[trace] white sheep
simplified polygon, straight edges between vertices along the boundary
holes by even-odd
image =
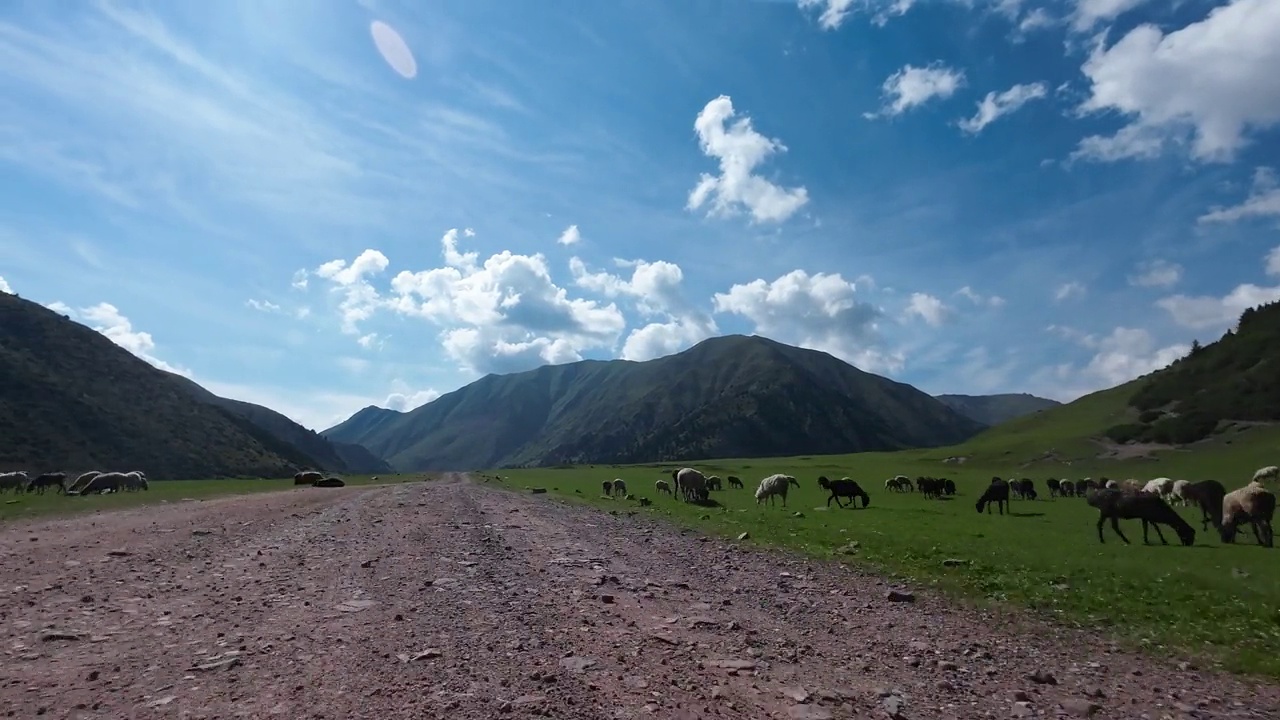
[[[1177,480],[1173,482],[1170,494],[1170,500],[1182,506],[1186,506],[1190,503],[1184,494],[1184,489],[1191,485],[1190,481],[1184,480]]]
[[[615,495],[620,495],[625,497],[627,494],[627,489],[625,481],[620,478],[615,478],[612,483],[612,490]]]
[[[672,494],[671,485],[665,480],[656,480],[655,485],[656,491],[660,493]]]
[[[1166,477],[1161,477],[1149,481],[1142,487],[1142,491],[1165,498],[1172,492],[1173,480]]]
[[[28,474],[23,471],[13,471],[15,472],[0,473],[0,493],[12,489],[15,493],[22,492],[30,481]]]
[[[1274,547],[1272,521],[1276,506],[1276,496],[1258,481],[1253,481],[1245,486],[1229,493],[1223,499],[1222,519],[1220,533],[1223,543],[1233,543],[1238,525],[1243,522],[1249,522],[1252,526],[1258,544],[1267,547]]]
[[[762,479],[755,493],[758,505],[768,498],[772,507],[774,496],[782,498],[783,506],[786,507],[788,489],[790,485],[800,486],[795,477],[783,474],[775,474]]]
[[[1261,468],[1256,471],[1253,476],[1253,481],[1262,482],[1266,480],[1277,481],[1280,477],[1280,467],[1274,465]]]
[[[700,472],[692,468],[687,467],[671,471],[677,487],[681,493],[683,498],[686,502],[698,502],[707,500],[706,477]]]
[[[149,490],[149,485],[144,473],[141,471],[133,471],[124,474],[124,489],[131,491],[144,490]]]

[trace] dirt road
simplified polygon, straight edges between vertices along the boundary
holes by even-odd
[[[479,718],[543,716],[559,718],[1004,718],[1011,717],[1280,718],[1280,691],[1137,658],[1081,635],[953,608],[923,593],[912,603],[887,600],[888,585],[853,570],[677,532],[643,517],[618,516],[500,490],[455,476],[440,482],[376,488],[320,489],[164,505],[81,518],[13,523],[0,528],[0,716],[62,718]]]

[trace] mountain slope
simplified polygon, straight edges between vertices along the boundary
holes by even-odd
[[[984,427],[911,386],[863,372],[827,354],[788,346],[760,337],[728,336],[709,339],[681,353],[647,362],[591,361],[544,367],[522,373],[486,377],[406,414],[366,411],[322,434],[337,441],[359,442],[401,470],[474,468],[569,463],[623,463],[655,460],[818,454],[931,446],[959,442]]]
[[[989,426],[995,426],[1016,418],[1061,405],[1058,401],[1023,393],[980,395],[943,394],[934,397],[966,417]]]
[[[302,426],[281,413],[253,403],[220,397],[187,378],[173,376],[180,382],[186,384],[194,397],[233,413],[245,419],[274,438],[299,450],[313,460],[313,467],[327,471],[366,474],[389,472],[392,467],[362,446],[334,441]]]
[[[155,479],[227,476],[283,476],[292,474],[295,467],[316,464],[306,453],[260,429],[245,419],[213,405],[195,401],[186,380],[157,369],[95,331],[42,306],[10,294],[0,293],[0,428],[0,469],[54,470],[142,469]]]

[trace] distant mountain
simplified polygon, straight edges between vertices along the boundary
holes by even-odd
[[[1011,394],[977,395],[945,394],[934,396],[940,401],[965,416],[989,426],[994,426],[1016,418],[1061,405],[1058,401],[1023,393]]]
[[[645,362],[589,360],[506,375],[490,375],[405,414],[370,407],[321,434],[333,440],[362,444],[400,470],[461,469],[577,463],[626,463],[658,460],[799,455],[897,449],[954,444],[985,428],[912,386],[861,371],[827,354],[785,345],[762,337],[734,335],[709,339],[679,354]]]
[[[357,474],[370,474],[391,471],[391,466],[361,445],[334,441],[302,426],[279,412],[248,402],[220,397],[187,378],[175,376],[180,382],[186,383],[194,396],[244,418],[273,437],[300,450],[313,460],[316,467],[324,470]]]
[[[268,409],[218,397],[188,379],[154,368],[99,333],[38,304],[7,293],[0,293],[0,470],[21,469],[39,472],[58,469],[73,472],[91,469],[141,469],[154,479],[229,477],[284,477],[305,466],[340,472],[379,472],[388,466],[366,450],[337,445]]]

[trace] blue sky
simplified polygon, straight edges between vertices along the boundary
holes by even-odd
[[[1280,3],[1273,0],[679,0],[398,2],[52,3],[30,0],[0,6],[0,287],[65,311],[155,364],[187,374],[217,393],[271,406],[314,428],[325,428],[367,404],[409,408],[484,375],[585,358],[646,359],[672,353],[711,335],[753,332],[825,351],[934,393],[1025,391],[1065,400],[1157,368],[1183,353],[1192,339],[1215,340],[1247,306],[1280,298]]]

